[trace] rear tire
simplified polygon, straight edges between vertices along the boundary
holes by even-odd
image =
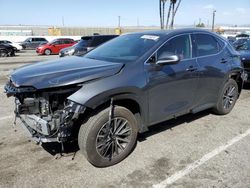
[[[239,95],[238,86],[237,82],[235,80],[231,79],[230,78],[224,86],[219,96],[218,101],[216,106],[213,110],[216,114],[221,115],[225,115],[229,113],[230,113],[234,106],[237,100]]]
[[[100,167],[106,167],[111,166],[120,162],[130,154],[134,148],[137,140],[138,127],[137,122],[133,114],[128,109],[118,106],[114,106],[113,118],[110,125],[109,122],[109,114],[110,108],[107,108],[98,112],[97,114],[89,118],[87,122],[81,125],[79,132],[78,138],[78,142],[80,150],[85,156],[89,162],[95,166]]]
[[[47,55],[51,55],[51,50],[49,49],[45,49],[44,54]]]

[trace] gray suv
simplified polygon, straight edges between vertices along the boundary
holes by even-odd
[[[16,116],[20,118],[33,139],[39,142],[58,142],[62,144],[77,139],[80,150],[93,165],[100,167],[111,166],[121,161],[131,153],[136,144],[138,134],[147,131],[149,126],[189,113],[195,113],[207,109],[212,109],[215,113],[223,115],[228,114],[233,108],[241,92],[245,76],[239,55],[225,39],[214,33],[196,29],[181,29],[183,30],[160,31],[153,31],[125,34],[107,42],[82,56],[74,56],[30,65],[15,70],[5,88],[7,95],[15,97],[16,111]]]
[[[44,44],[49,42],[44,38],[38,37],[31,37],[29,38],[28,38],[24,41],[21,43],[20,44],[23,48],[24,49],[36,49],[39,45]]]

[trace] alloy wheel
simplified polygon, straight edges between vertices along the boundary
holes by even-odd
[[[131,128],[129,123],[126,119],[119,117],[112,119],[110,123],[108,122],[103,125],[99,131],[96,138],[96,149],[99,155],[103,158],[112,160],[111,159],[121,154],[126,148],[129,144],[131,140],[132,129]]]
[[[234,85],[229,85],[226,89],[223,96],[223,108],[225,109],[229,109],[235,102],[237,97],[237,93],[236,88]]]

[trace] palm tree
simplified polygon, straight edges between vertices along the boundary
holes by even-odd
[[[169,23],[170,17],[172,6],[171,2],[170,1],[168,12],[166,24],[166,29],[170,28],[169,27]]]
[[[172,8],[172,18],[170,26],[171,29],[173,29],[174,22],[175,16],[180,5],[181,1],[182,0],[171,0]],[[178,1],[177,7],[175,9],[175,5],[177,2]]]
[[[168,0],[159,0],[159,7],[160,19],[161,29],[167,28],[166,29],[170,28],[173,29],[174,22],[175,16],[180,5],[181,1],[182,0],[169,0],[169,4],[168,12],[167,17],[166,24],[164,27],[165,17],[165,7],[166,3]],[[171,16],[171,22],[169,25],[170,19]],[[177,2],[177,6],[175,8],[175,6]]]
[[[161,29],[163,29],[162,18],[162,5],[161,0],[159,0],[159,9],[160,19],[160,23]]]
[[[165,15],[165,4],[167,0],[159,0],[159,6],[160,20],[161,29],[164,29]]]

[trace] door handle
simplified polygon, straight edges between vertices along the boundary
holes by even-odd
[[[223,58],[222,58],[220,63],[227,63],[227,60]]]
[[[191,66],[190,67],[186,69],[186,71],[193,72],[197,70],[199,68]]]

